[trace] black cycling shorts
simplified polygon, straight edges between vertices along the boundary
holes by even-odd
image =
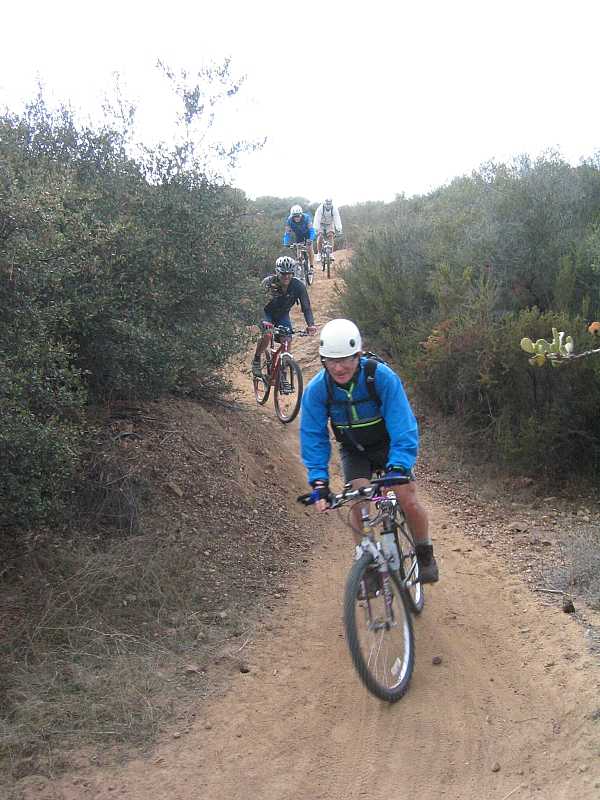
[[[371,479],[374,473],[378,471],[385,472],[388,461],[389,449],[388,443],[378,448],[366,449],[362,452],[353,447],[349,447],[345,445],[341,445],[339,450],[344,480],[347,483],[359,478]],[[410,476],[413,481],[414,475],[411,470]]]

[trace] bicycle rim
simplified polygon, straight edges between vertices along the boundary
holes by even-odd
[[[253,384],[255,399],[259,405],[264,405],[268,400],[270,393],[270,385],[269,374],[271,357],[266,353],[261,354],[261,370],[263,377],[259,378],[253,375]]]
[[[398,540],[401,557],[401,567],[400,572],[403,580],[407,579],[410,584],[406,592],[407,598],[412,611],[419,615],[423,609],[425,600],[423,585],[419,580],[419,570],[414,541],[411,531],[406,522],[404,522],[398,526]]]
[[[279,375],[274,390],[274,402],[276,413],[281,422],[286,423],[292,422],[298,414],[303,390],[303,377],[299,366],[291,356],[287,353],[281,356]]]
[[[310,264],[306,256],[304,262],[304,267],[305,281],[307,286],[312,285],[314,275],[311,271]]]
[[[362,682],[373,695],[388,702],[395,702],[402,698],[409,686],[414,666],[414,639],[411,616],[404,593],[394,575],[390,575],[390,587],[392,598],[390,617],[386,606],[383,588],[379,590],[376,596],[369,597],[365,590],[369,583],[370,573],[375,569],[370,555],[366,552],[353,566],[347,579],[344,601],[344,622],[347,640],[354,666]]]

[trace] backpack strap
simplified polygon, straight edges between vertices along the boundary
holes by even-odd
[[[367,358],[364,368],[366,380],[366,384],[370,399],[381,406],[381,402],[376,390],[375,383],[375,374],[379,361],[374,358]],[[327,392],[327,412],[329,417],[331,404],[334,402],[332,380],[326,369],[325,372],[325,380]]]
[[[357,439],[352,428],[351,401],[339,401],[334,399],[333,386],[333,382],[329,373],[325,369],[325,380],[327,393],[326,408],[330,423],[336,439],[339,441],[346,441],[353,445],[356,450],[360,452],[364,452],[365,448]],[[375,384],[375,374],[379,361],[375,358],[368,358],[364,366],[367,390],[370,400],[374,401],[380,409],[381,403],[376,391]],[[338,435],[338,430],[333,423],[330,412],[333,403],[345,404],[347,413],[348,427],[343,430],[343,434]]]
[[[367,358],[364,368],[365,370],[366,382],[367,388],[370,398],[380,406],[381,403],[376,391],[375,382],[375,373],[379,362],[372,358]]]

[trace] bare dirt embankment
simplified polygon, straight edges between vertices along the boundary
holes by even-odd
[[[415,623],[417,658],[412,687],[402,701],[390,707],[369,696],[353,673],[340,626],[342,586],[352,556],[348,532],[341,517],[293,510],[293,523],[301,549],[294,548],[293,567],[287,576],[277,573],[270,599],[246,634],[222,642],[206,673],[226,687],[214,695],[189,701],[178,725],[166,731],[152,753],[117,766],[83,766],[76,772],[54,779],[30,778],[20,784],[18,798],[56,800],[126,797],[135,800],[154,798],[248,800],[348,800],[417,797],[423,800],[499,800],[535,798],[550,800],[591,800],[600,796],[600,668],[581,615],[566,615],[554,594],[534,593],[525,573],[515,567],[514,507],[482,503],[475,488],[463,492],[435,469],[428,448],[436,435],[423,420],[422,494],[430,512],[442,577],[439,584],[426,590],[426,610]],[[257,479],[286,481],[290,487],[281,502],[291,515],[294,493],[303,490],[303,472],[298,462],[297,422],[284,428],[275,420],[272,405],[255,408],[245,365],[240,365],[239,400],[265,434],[252,469],[242,477],[241,492]],[[334,285],[319,273],[311,293],[318,323],[327,321]],[[295,341],[295,351],[307,377],[318,368],[315,338]],[[234,438],[238,412],[230,411],[227,424]],[[253,545],[268,553],[269,537],[258,537]],[[286,558],[285,543],[273,556],[274,563]],[[280,453],[271,459],[273,428]],[[432,657],[441,655],[441,664],[433,665]]]

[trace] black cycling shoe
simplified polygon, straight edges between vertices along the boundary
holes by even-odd
[[[439,579],[439,569],[435,558],[433,554],[433,546],[430,544],[427,545],[417,544],[415,548],[418,562],[419,572],[419,580],[423,583],[436,583]]]
[[[421,583],[434,583],[439,581],[439,569],[436,560],[432,557],[428,564],[424,564],[419,559],[419,579]]]

